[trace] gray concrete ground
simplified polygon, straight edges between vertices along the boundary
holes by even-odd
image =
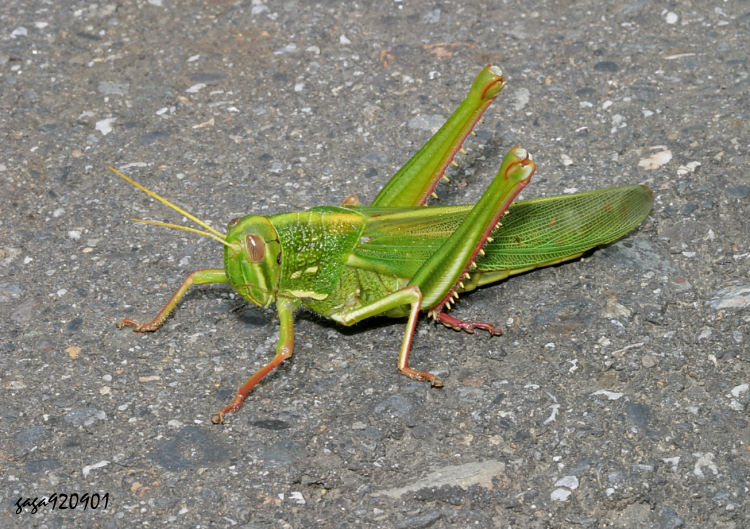
[[[750,10],[744,0],[675,2],[384,2],[378,3],[226,1],[51,2],[34,0],[0,5],[0,182],[0,339],[2,391],[0,406],[0,524],[4,527],[213,527],[280,528],[377,527],[618,528],[748,527],[750,356],[748,61]],[[193,289],[159,332],[144,336],[114,327],[122,317],[151,318],[190,270],[222,266],[219,244],[190,234],[132,223],[128,217],[182,220],[108,171],[113,164],[216,226],[247,213],[268,214],[336,203],[351,192],[368,201],[460,102],[476,72],[487,62],[502,65],[509,82],[438,193],[445,204],[476,201],[507,149],[518,142],[534,153],[539,168],[524,197],[641,182],[656,191],[655,209],[639,231],[581,261],[528,273],[463,297],[454,314],[500,323],[507,333],[501,337],[462,334],[422,321],[411,361],[444,377],[440,391],[398,375],[394,362],[404,323],[380,318],[347,330],[305,311],[296,315],[296,356],[260,385],[240,412],[222,427],[209,424],[209,415],[225,404],[242,381],[272,355],[279,327],[273,312],[250,307],[221,285]],[[54,494],[58,504],[17,510],[17,502]],[[79,494],[76,509],[59,509],[63,494]],[[100,504],[83,509],[83,493]]]

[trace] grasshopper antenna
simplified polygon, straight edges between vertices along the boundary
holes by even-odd
[[[207,232],[179,225],[139,219],[131,219],[138,222],[185,230],[208,236],[220,241],[223,244],[228,245],[225,239],[225,235],[213,228],[205,222],[199,219],[193,215],[130,178],[114,168],[110,166],[109,169],[135,187],[162,203],[180,213],[186,217],[207,230]]]
[[[189,227],[175,224],[157,221],[135,218],[131,218],[132,221],[147,224],[170,228],[178,229],[195,233],[212,238],[213,239],[228,247],[232,247],[233,246],[222,237],[218,237],[213,233],[206,231],[204,231]]]

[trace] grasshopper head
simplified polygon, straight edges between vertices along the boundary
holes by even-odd
[[[267,217],[251,215],[232,220],[227,227],[226,240],[228,244],[225,248],[224,255],[225,269],[232,288],[247,300],[259,306],[267,306],[273,301],[278,288],[281,266],[281,247],[277,232]]]

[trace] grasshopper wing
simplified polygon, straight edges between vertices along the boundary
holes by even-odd
[[[477,258],[477,278],[471,281],[473,287],[499,280],[511,275],[576,258],[591,249],[617,240],[638,226],[650,212],[653,204],[653,192],[647,187],[638,184],[574,194],[519,201],[510,206],[508,215],[503,218],[502,224],[491,233],[492,241],[484,245],[485,256]]]

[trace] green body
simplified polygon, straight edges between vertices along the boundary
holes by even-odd
[[[276,296],[300,300],[301,305],[326,317],[339,321],[338,314],[348,309],[367,305],[406,286],[417,271],[440,247],[466,216],[472,205],[395,208],[361,207],[317,207],[302,213],[285,213],[267,217],[279,236],[283,258]],[[632,185],[564,196],[518,201],[510,206],[501,226],[493,230],[490,236],[494,241],[483,244],[485,255],[476,257],[476,269],[459,293],[468,292],[479,286],[504,279],[511,275],[576,258],[594,247],[614,241],[640,224],[651,208],[651,191],[644,186]],[[410,307],[403,305],[388,312],[387,316],[400,317],[408,315]],[[225,249],[225,268],[231,268],[230,248]]]
[[[231,221],[225,236],[123,175],[131,183],[209,229],[211,233],[201,232],[224,243],[224,269],[198,270],[190,275],[155,319],[143,325],[127,319],[121,324],[134,326],[141,332],[156,330],[192,284],[227,282],[250,303],[266,307],[275,302],[280,320],[280,336],[275,357],[241,386],[231,404],[212,416],[213,422],[221,422],[226,414],[236,411],[254,385],[293,353],[293,313],[300,305],[347,326],[376,315],[409,318],[397,361],[399,369],[409,377],[439,386],[443,383],[432,374],[411,369],[407,361],[419,313],[426,310],[433,318],[455,329],[470,332],[477,328],[500,334],[490,323],[460,321],[445,312],[460,294],[511,275],[575,258],[594,247],[614,241],[638,226],[652,209],[652,192],[644,186],[634,185],[512,203],[516,196],[529,181],[536,167],[529,154],[518,146],[510,150],[486,192],[476,204],[463,206],[423,206],[476,122],[506,83],[498,67],[485,67],[476,78],[466,99],[435,136],[387,183],[370,206],[349,205],[316,207],[304,212],[286,213],[266,217],[251,215]]]

